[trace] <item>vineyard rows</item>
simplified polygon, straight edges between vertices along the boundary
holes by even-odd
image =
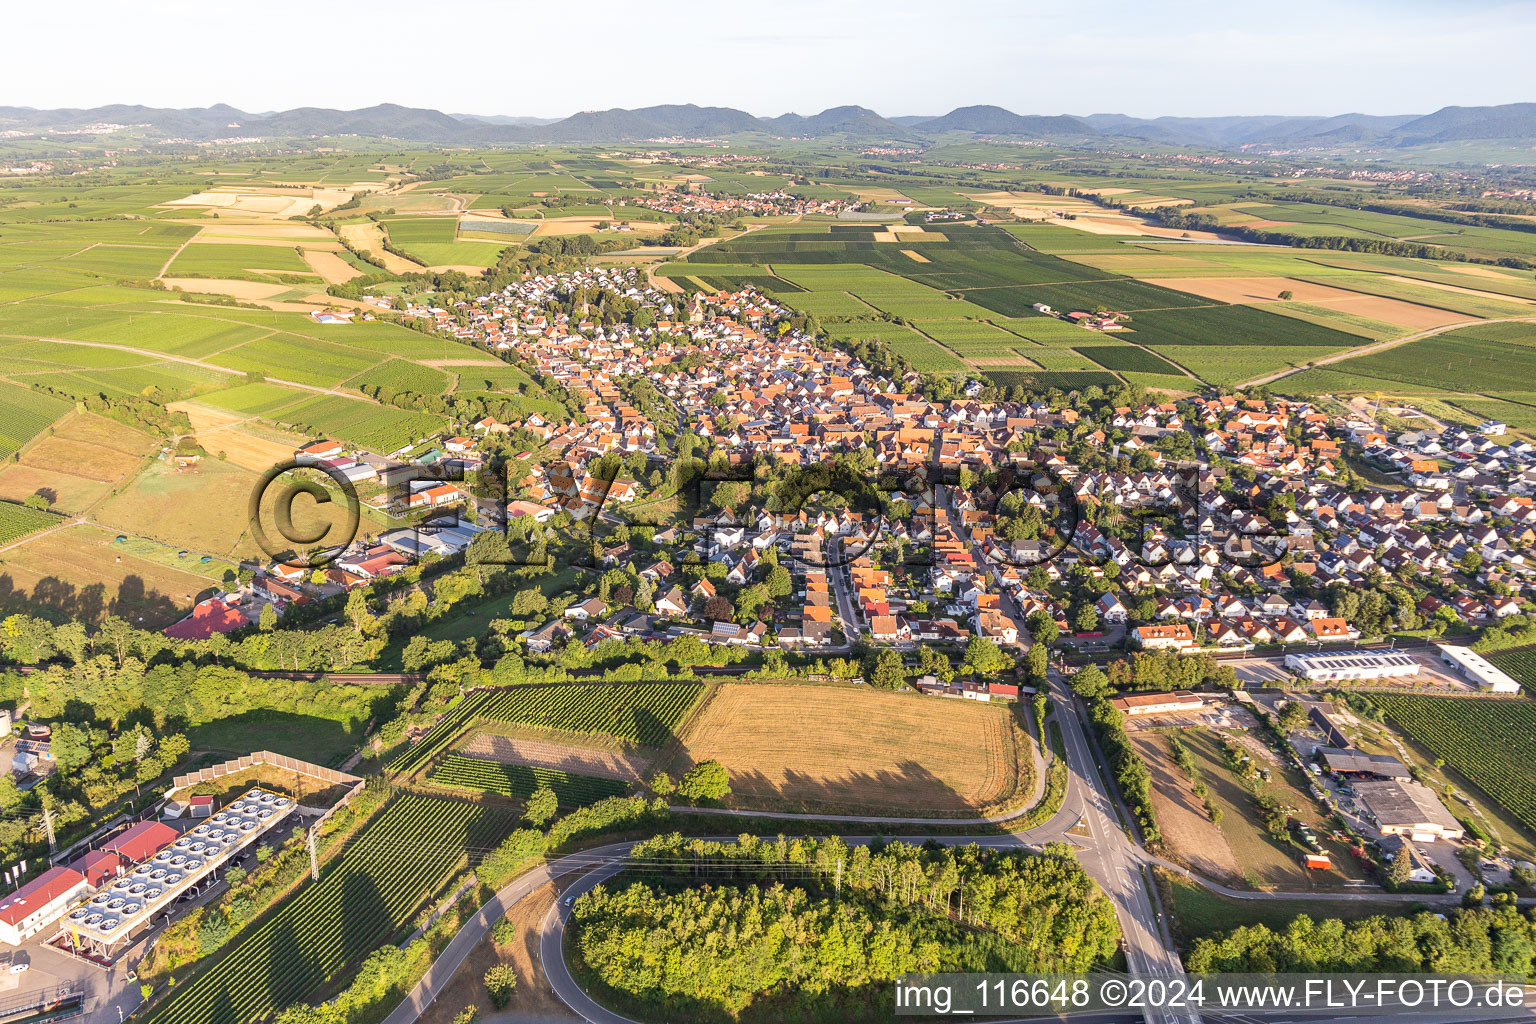
[[[521,798],[529,795],[540,786],[547,786],[554,791],[561,805],[578,806],[613,796],[623,795],[627,790],[626,784],[618,780],[575,775],[559,770],[536,766],[502,764],[449,753],[435,769],[429,780],[440,785],[463,788]]]
[[[1489,661],[1518,681],[1529,692],[1536,692],[1536,648],[1528,647],[1487,654]]]
[[[577,733],[598,733],[623,741],[651,747],[660,747],[672,738],[677,728],[705,690],[697,683],[646,683],[630,685],[523,686],[501,690],[479,711],[482,717],[511,724],[526,725]]]
[[[397,798],[342,854],[317,882],[307,883],[260,926],[238,938],[213,967],[188,982],[147,1019],[154,1024],[239,1024],[266,1019],[279,1009],[312,996],[349,963],[394,939],[397,933],[464,862],[491,847],[511,825],[506,815],[451,801],[408,795]]]
[[[1530,769],[1536,758],[1536,703],[1521,701],[1494,701],[1398,695],[1372,695],[1371,700],[1411,737],[1470,780],[1529,828],[1536,831],[1536,776]]]
[[[549,686],[531,685],[476,692],[456,705],[434,729],[390,764],[393,772],[415,771],[443,749],[472,718],[572,732],[601,734],[629,743],[652,747],[665,746],[705,690],[698,683],[646,683],[630,685],[593,684]]]

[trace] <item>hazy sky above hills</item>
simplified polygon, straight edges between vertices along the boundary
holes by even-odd
[[[8,56],[0,67],[0,104],[52,107],[129,103],[183,107],[225,102],[252,112],[306,106],[353,108],[384,102],[486,114],[561,116],[582,110],[676,102],[738,107],[762,116],[858,103],[887,115],[938,114],[967,103],[997,104],[1025,114],[1120,112],[1137,116],[1249,114],[1422,113],[1450,104],[1474,105],[1536,100],[1527,56],[1536,40],[1534,0],[1293,0],[1281,5],[1180,0],[974,1],[962,4],[907,0],[783,0],[771,4],[678,0],[662,5],[598,0],[575,4],[514,0],[320,0],[230,4],[168,0],[133,6],[114,0],[79,0],[63,9],[28,3],[7,11]]]

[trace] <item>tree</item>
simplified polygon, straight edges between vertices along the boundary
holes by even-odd
[[[1025,657],[1026,663],[1031,679],[1039,683],[1046,679],[1049,663],[1049,650],[1044,644],[1037,642],[1028,647]]]
[[[866,680],[871,686],[881,689],[893,691],[903,689],[908,681],[902,657],[896,650],[889,648],[882,648],[866,654],[864,668]]]
[[[680,796],[692,802],[703,800],[720,800],[730,794],[729,775],[723,765],[715,760],[707,760],[699,763],[683,775],[676,790]]]
[[[1035,643],[1048,645],[1056,641],[1060,634],[1060,629],[1054,617],[1042,609],[1031,613],[1027,620],[1027,625],[1032,639]]]
[[[1412,871],[1412,861],[1405,844],[1390,861],[1388,869],[1388,878],[1393,885],[1400,885],[1406,883]]]
[[[1077,694],[1087,699],[1097,698],[1105,694],[1109,688],[1109,681],[1104,672],[1095,665],[1088,665],[1076,672],[1070,679],[1070,685]]]
[[[274,605],[265,602],[259,614],[258,624],[261,631],[270,632],[276,628],[278,620],[278,616]]]
[[[651,791],[656,795],[662,797],[668,797],[676,791],[676,785],[666,772],[658,772],[652,778],[649,783]]]
[[[1483,565],[1483,559],[1481,554],[1478,550],[1469,548],[1458,561],[1458,566],[1467,576],[1475,576]]]
[[[510,964],[495,964],[484,973],[483,981],[493,1006],[497,1009],[503,1009],[509,1004],[517,986],[517,977],[515,969]]]
[[[1279,293],[1278,298],[1283,301],[1290,301],[1293,297],[1293,292],[1290,290],[1283,290]]]
[[[1290,701],[1282,708],[1279,714],[1279,723],[1282,729],[1287,732],[1293,732],[1305,728],[1308,720],[1308,713],[1300,701]]]
[[[472,1004],[464,1007],[453,1019],[452,1024],[476,1024],[479,1020],[479,1011],[477,1006]]]
[[[1099,623],[1099,615],[1094,605],[1085,601],[1076,610],[1073,621],[1076,630],[1083,633],[1096,631]]]
[[[979,674],[995,674],[1011,666],[1012,660],[1004,654],[996,642],[988,638],[973,634],[967,644],[962,662],[963,666]]]
[[[523,820],[534,826],[541,826],[555,815],[558,808],[558,799],[553,790],[547,786],[539,786],[527,799],[523,816]]]
[[[39,493],[35,493],[23,499],[23,505],[32,509],[45,511],[51,508],[54,500],[43,494]]]
[[[735,609],[730,599],[721,594],[717,594],[706,602],[703,610],[705,618],[715,621],[726,622],[733,621],[735,614]]]

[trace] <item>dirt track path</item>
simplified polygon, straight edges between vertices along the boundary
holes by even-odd
[[[1237,384],[1235,388],[1240,389],[1267,384],[1302,371],[1329,365],[1360,356],[1372,354],[1414,341],[1479,324],[1536,322],[1536,316],[1491,319],[1476,319],[1443,325],[1401,337],[1378,342],[1313,361],[1309,367],[1292,368]]]

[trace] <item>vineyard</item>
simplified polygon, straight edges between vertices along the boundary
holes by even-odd
[[[554,791],[561,805],[574,806],[588,804],[607,797],[623,795],[628,789],[623,781],[570,774],[560,770],[534,766],[505,764],[449,753],[434,769],[429,781],[439,785],[495,793],[510,797],[524,798],[541,786],[547,786]]]
[[[0,458],[8,457],[70,409],[70,403],[42,393],[5,385],[0,391],[0,431]]]
[[[1532,830],[1536,830],[1536,777],[1529,768],[1536,759],[1536,703],[1525,701],[1494,701],[1372,694],[1371,700],[1413,739],[1461,773]]]
[[[1494,653],[1487,655],[1489,661],[1521,683],[1530,692],[1536,692],[1536,647],[1526,647]]]
[[[578,733],[602,734],[628,744],[651,747],[663,747],[703,694],[705,687],[696,683],[662,683],[623,685],[588,685],[524,686],[476,692],[457,704],[431,732],[402,754],[389,767],[395,772],[414,772],[444,748],[472,720],[478,719]]]
[[[266,921],[236,941],[212,967],[177,989],[174,995],[147,1018],[156,1024],[235,1024],[266,1019],[285,1006],[310,997],[352,961],[395,939],[423,904],[475,854],[491,847],[511,825],[508,815],[446,800],[409,795],[398,798],[330,865],[318,883],[308,883]]]
[[[0,502],[0,544],[6,544],[48,527],[59,525],[67,521],[64,517],[51,513],[8,502]]]

